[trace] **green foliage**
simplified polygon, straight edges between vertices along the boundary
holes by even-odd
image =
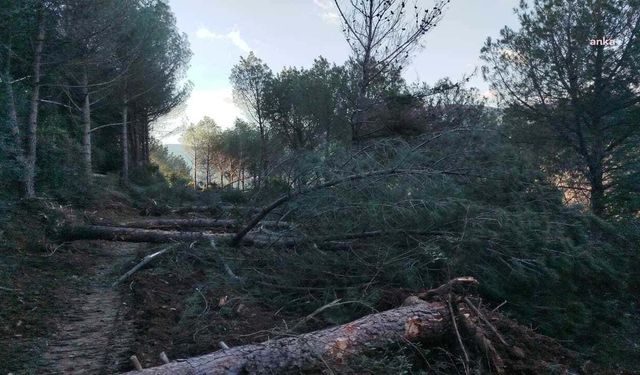
[[[189,201],[194,201],[196,197],[195,192],[183,183],[175,183],[168,179],[161,172],[159,166],[153,165],[143,166],[132,170],[131,177],[132,184],[129,187],[129,193],[138,206],[144,208],[151,203],[155,207],[161,205],[178,205],[182,202]]]
[[[242,204],[247,202],[247,195],[241,191],[234,189],[224,189],[220,191],[220,199],[224,202],[235,204]]]
[[[81,153],[81,147],[74,139],[75,132],[70,132],[63,116],[50,115],[45,117],[38,134],[40,139],[38,150],[37,168],[38,184],[43,190],[48,191],[55,197],[63,201],[87,204],[91,197],[89,188],[82,176],[82,161],[78,157]]]
[[[151,146],[151,152],[150,159],[152,163],[158,166],[158,170],[167,180],[171,186],[186,185],[190,177],[190,173],[191,171],[185,160],[181,157],[173,154],[168,150],[168,147],[163,145],[156,141],[154,141]]]
[[[291,150],[304,150],[325,148],[332,142],[347,142],[345,131],[348,127],[347,115],[343,112],[344,103],[347,99],[342,93],[347,80],[344,68],[335,65],[331,66],[326,59],[321,57],[315,60],[311,69],[286,68],[269,81],[265,92],[264,105],[267,119],[274,136],[281,138],[283,143]]]
[[[483,68],[485,76],[506,103],[514,120],[510,127],[513,134],[540,155],[539,163],[549,172],[549,180],[557,179],[579,189],[569,189],[574,195],[581,188],[589,190],[589,200],[594,213],[614,215],[621,211],[637,211],[637,186],[630,185],[627,176],[638,173],[637,153],[639,94],[634,88],[640,76],[640,45],[636,42],[640,32],[634,25],[640,21],[640,4],[636,1],[619,0],[605,1],[578,0],[574,1],[537,0],[533,2],[522,2],[516,12],[520,22],[520,30],[504,27],[498,40],[488,39],[482,51],[482,57],[488,65]],[[616,46],[595,45],[590,40],[615,36]]]
[[[599,355],[610,342],[611,335],[629,325],[629,314],[633,313],[633,284],[638,285],[636,268],[640,258],[635,250],[639,246],[637,227],[610,223],[563,205],[562,193],[547,182],[531,154],[510,144],[509,140],[489,126],[480,125],[427,134],[415,139],[387,139],[368,144],[365,152],[338,152],[326,158],[298,157],[289,164],[278,164],[297,177],[293,186],[311,186],[319,181],[330,181],[349,175],[399,166],[404,170],[421,171],[414,174],[353,181],[298,197],[283,210],[309,236],[331,236],[381,231],[384,235],[357,240],[358,247],[351,251],[330,251],[309,247],[288,253],[277,250],[262,250],[244,261],[241,269],[261,271],[244,273],[256,296],[261,295],[270,304],[291,314],[304,315],[338,298],[358,302],[330,309],[322,313],[324,320],[333,324],[348,322],[377,308],[400,303],[387,300],[389,293],[399,289],[414,290],[434,287],[453,276],[470,275],[480,280],[482,296],[492,304],[508,301],[502,309],[520,321],[532,324],[542,333],[565,340],[568,346],[604,361],[614,360]]]
[[[88,197],[92,169],[103,172],[118,170],[122,164],[122,137],[119,125],[122,120],[123,102],[127,102],[129,123],[129,157],[141,164],[148,162],[151,139],[149,123],[182,103],[190,91],[190,83],[184,83],[184,76],[191,54],[186,36],[177,30],[175,18],[166,1],[108,0],[90,4],[76,0],[54,1],[29,1],[18,2],[4,1],[0,7],[0,57],[1,65],[0,116],[3,124],[17,124],[2,128],[0,135],[0,172],[3,182],[3,193],[10,189],[15,192],[25,189],[11,189],[17,183],[22,185],[28,175],[25,171],[31,163],[21,163],[30,157],[28,145],[36,135],[36,175],[39,193],[61,197],[65,202],[77,197]],[[36,91],[32,81],[34,68],[34,42],[40,23],[43,19],[44,39],[39,71],[42,78]],[[31,118],[36,123],[34,137],[28,129]],[[92,165],[86,165],[88,153],[94,156]],[[79,160],[85,163],[85,168],[77,171]]]

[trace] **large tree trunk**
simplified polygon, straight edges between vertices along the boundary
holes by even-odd
[[[33,89],[30,104],[30,109],[27,133],[27,149],[25,171],[25,194],[27,198],[31,198],[35,196],[35,176],[37,141],[37,130],[40,94],[41,78],[41,64],[42,54],[44,46],[45,33],[44,6],[41,2],[38,12],[38,31],[36,36],[34,57],[33,64]]]
[[[89,89],[89,85],[87,68],[86,65],[83,69],[82,78],[82,88],[84,100],[82,109],[83,127],[82,148],[83,152],[84,170],[85,178],[87,183],[91,185],[92,177],[92,162],[91,129],[91,107]]]
[[[127,374],[151,374],[162,375],[167,374],[184,375],[207,374],[274,374],[300,371],[324,367],[328,364],[338,367],[351,357],[378,348],[382,348],[390,344],[417,341],[425,341],[437,343],[450,333],[451,316],[445,303],[417,301],[412,299],[412,304],[383,312],[366,316],[350,323],[310,333],[268,341],[261,344],[241,346],[222,350],[202,356],[176,362]]]

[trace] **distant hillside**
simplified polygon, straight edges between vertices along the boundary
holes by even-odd
[[[193,166],[192,163],[192,159],[190,155],[190,153],[186,146],[185,146],[181,144],[165,144],[168,148],[169,152],[173,153],[174,155],[182,157],[190,168],[194,167]]]

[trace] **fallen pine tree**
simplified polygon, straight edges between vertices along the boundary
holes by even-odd
[[[184,375],[189,374],[268,374],[313,368],[322,363],[322,359],[335,363],[339,363],[348,357],[368,349],[385,346],[391,341],[414,340],[421,339],[440,340],[448,329],[447,309],[443,303],[423,303],[407,306],[377,314],[370,315],[348,324],[298,336],[278,339],[261,344],[241,346],[219,351],[208,355],[170,363],[156,368],[145,369],[142,373],[159,375],[166,374]]]
[[[195,228],[200,227],[207,228],[237,224],[237,221],[229,219],[154,219],[125,222],[119,226],[95,225],[75,225],[67,226],[63,232],[64,240],[100,240],[145,243],[171,243],[176,242],[211,241],[223,244],[233,244],[237,233],[211,233],[199,231],[164,230],[164,229]],[[409,236],[417,236],[430,235],[436,232],[430,231],[403,229],[399,230],[385,230],[338,234],[327,236],[310,237],[294,231],[295,227],[291,222],[263,221],[249,233],[243,236],[242,245],[261,247],[293,247],[303,245],[312,245],[335,250],[347,250],[357,245],[357,240],[374,237],[398,235]],[[283,230],[282,234],[271,229]]]
[[[158,219],[151,219],[135,220],[119,223],[118,226],[124,227],[150,229],[165,228],[232,228],[241,224],[238,220],[232,219],[219,219],[197,218],[162,218]],[[293,225],[290,223],[282,221],[262,221],[260,224],[265,227],[280,229],[292,229]]]
[[[63,232],[62,237],[67,240],[99,240],[142,243],[166,243],[183,242],[206,241],[215,243],[226,244],[230,243],[236,234],[232,233],[212,233],[192,231],[162,230],[156,230],[140,228],[104,226],[100,225],[80,225],[76,226],[69,226]],[[273,246],[284,247],[292,247],[302,242],[298,238],[288,236],[272,235],[257,233],[251,233],[243,238],[243,244],[259,247]]]
[[[114,227],[94,225],[80,225],[66,228],[64,233],[64,237],[70,240],[101,240],[131,242],[161,243],[180,242],[187,242],[203,240],[210,241],[228,240],[233,237],[233,234],[219,233],[214,234],[210,233],[202,232],[172,231],[141,229],[142,228]]]
[[[135,220],[119,223],[117,226],[124,227],[150,229],[165,228],[194,228],[198,227],[211,228],[230,228],[237,225],[237,220],[231,219],[217,219],[195,218],[190,218],[188,219],[153,219]]]
[[[503,324],[499,327],[509,327],[509,332],[530,336],[519,341],[510,336],[511,344],[506,341],[494,324],[506,319],[494,313],[475,306],[465,295],[469,288],[478,284],[474,278],[465,277],[455,279],[444,285],[427,293],[433,300],[426,301],[414,296],[408,297],[400,307],[375,314],[368,315],[349,323],[309,333],[269,340],[265,342],[229,348],[221,344],[222,350],[197,357],[182,359],[156,367],[142,369],[136,360],[136,370],[126,375],[143,374],[163,375],[168,374],[184,375],[199,374],[261,374],[294,373],[332,368],[338,371],[348,371],[349,360],[377,349],[382,349],[394,343],[421,342],[428,346],[456,345],[467,374],[476,371],[480,373],[537,373],[545,369],[568,370],[574,359],[570,353],[558,346],[553,346],[552,340],[514,324],[515,328]],[[530,342],[547,347],[557,361],[539,360],[539,355],[529,349]]]
[[[212,206],[190,206],[171,209],[170,212],[175,214],[198,213],[210,213],[231,212],[235,212],[243,214],[253,214],[261,212],[259,208],[242,206],[228,205],[214,205]]]

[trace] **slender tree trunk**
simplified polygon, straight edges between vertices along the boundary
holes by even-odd
[[[259,113],[259,120],[260,144],[260,158],[259,162],[260,164],[257,183],[259,187],[261,185],[267,168],[266,153],[266,137],[264,125],[261,117]]]
[[[122,182],[124,186],[128,185],[129,181],[129,141],[128,136],[129,132],[128,125],[128,98],[125,92],[124,97],[122,111],[122,176]]]
[[[12,147],[12,155],[18,162],[23,169],[24,165],[24,151],[18,123],[17,108],[16,110],[15,96],[12,83],[11,66],[11,56],[12,52],[11,45],[7,46],[6,70],[3,79],[5,85],[8,117],[7,120],[7,124],[11,134],[12,139],[14,143],[14,147]]]
[[[45,34],[44,5],[40,2],[40,8],[38,11],[38,30],[36,38],[35,50],[33,64],[33,88],[30,105],[30,110],[27,135],[27,148],[25,178],[25,197],[30,198],[35,197],[35,172],[37,153],[37,134],[38,116],[40,95],[41,65],[42,54],[44,46]]]
[[[594,163],[594,165],[590,166],[590,186],[591,184],[590,200],[591,208],[593,213],[598,216],[603,216],[605,212],[605,192],[602,163]]]
[[[84,99],[82,111],[83,123],[83,130],[82,145],[83,151],[84,171],[87,184],[91,185],[92,179],[92,156],[91,133],[91,109],[89,87],[88,74],[87,67],[85,66],[82,73],[82,91]]]
[[[135,166],[140,166],[140,143],[137,129],[134,122],[129,125],[129,138],[130,142],[129,144],[129,148],[131,152],[131,159],[134,163],[132,164]]]
[[[211,146],[207,145],[206,154],[206,188],[208,188],[210,184],[210,157],[211,159],[210,152],[210,147]]]
[[[242,166],[241,175],[242,187],[242,191],[245,191],[245,169],[244,165]]]
[[[147,166],[150,162],[150,126],[149,122],[145,119],[144,126],[144,143],[143,164]]]
[[[194,170],[193,180],[194,184],[194,190],[197,190],[197,151],[195,147],[194,148],[194,162],[193,166]]]

